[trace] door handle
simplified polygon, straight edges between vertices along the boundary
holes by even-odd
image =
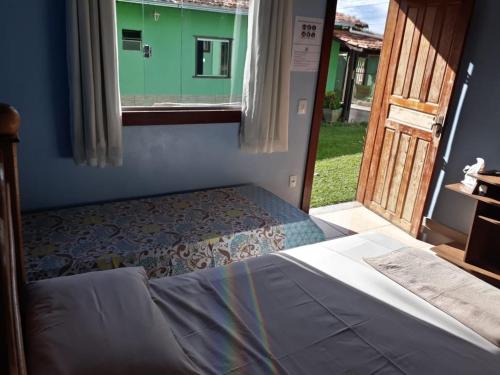
[[[143,54],[144,58],[151,58],[152,56],[152,48],[151,46],[146,44],[146,45],[143,46]]]
[[[442,116],[436,116],[434,120],[435,121],[432,125],[432,130],[434,138],[440,138],[441,134],[442,134],[443,128],[444,117]]]
[[[432,126],[433,137],[435,138],[439,138],[440,137],[442,133],[443,125],[440,123],[434,123]]]

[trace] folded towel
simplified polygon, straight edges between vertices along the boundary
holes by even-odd
[[[363,259],[377,270],[407,289],[456,319],[496,345],[500,347],[500,290],[433,254],[426,251],[412,248],[404,248],[379,257]]]

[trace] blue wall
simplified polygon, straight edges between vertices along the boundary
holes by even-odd
[[[64,0],[1,0],[0,5],[0,101],[10,103],[18,108],[22,115],[20,157],[20,175],[22,206],[27,210],[209,187],[248,182],[260,184],[295,205],[299,205],[301,188],[288,189],[288,176],[295,173],[302,182],[312,110],[305,116],[295,115],[298,98],[308,98],[311,110],[317,75],[306,73],[292,73],[290,132],[290,152],[271,155],[249,155],[241,153],[238,148],[238,124],[227,124],[124,128],[125,159],[123,168],[95,169],[75,166],[70,156],[65,45]],[[490,167],[500,168],[500,87],[497,83],[500,48],[496,40],[497,26],[496,14],[500,14],[500,3],[495,0],[485,0],[477,3],[458,80],[458,93],[449,114],[433,190],[428,214],[436,220],[463,231],[468,229],[472,207],[472,203],[458,195],[443,189],[444,184],[461,180],[463,166],[474,161],[475,156],[485,156]],[[320,17],[324,15],[326,0],[295,0],[295,15]],[[473,66],[472,75],[467,73],[468,66]]]
[[[120,168],[95,169],[75,166],[70,156],[65,37],[65,0],[1,0],[0,5],[0,49],[2,53],[0,60],[0,101],[15,105],[22,115],[21,142],[19,156],[22,209],[29,210],[98,201],[250,182],[263,186],[295,205],[299,205],[302,185],[292,190],[288,186],[288,175],[296,174],[302,182],[304,172],[313,101],[316,83],[316,73],[293,73],[291,82],[289,152],[270,155],[252,155],[241,153],[238,148],[238,124],[135,127],[124,128],[124,166]],[[295,0],[295,15],[323,18],[327,0]],[[309,98],[309,113],[305,116],[296,115],[297,101],[302,98]]]
[[[435,175],[434,189],[431,193],[428,216],[440,222],[463,232],[468,232],[472,218],[474,206],[473,201],[453,192],[443,189],[445,185],[463,180],[463,169],[465,165],[475,163],[475,157],[484,157],[488,168],[500,169],[500,72],[499,68],[500,54],[500,45],[498,41],[498,16],[500,12],[500,2],[496,0],[485,0],[476,2],[471,24],[457,81],[457,87],[445,126],[445,132],[440,153],[437,160],[438,166]]]

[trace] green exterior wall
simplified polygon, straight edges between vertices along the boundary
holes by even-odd
[[[338,55],[337,72],[336,74],[335,89],[338,93],[342,93],[344,89],[344,85],[345,77],[348,66],[348,57],[346,53],[342,53]]]
[[[333,91],[335,90],[336,83],[338,62],[340,49],[340,43],[335,40],[332,44],[330,55],[330,59],[329,66],[328,76],[326,88],[326,92]]]
[[[147,5],[117,1],[117,10],[120,74],[120,89],[123,96],[157,95],[162,96],[226,96],[231,94],[241,96],[245,58],[246,54],[247,16],[237,16],[233,14],[184,9],[160,6]],[[243,38],[232,41],[231,78],[194,78],[196,65],[195,57],[196,51],[195,37],[212,37],[233,39],[235,35]],[[142,52],[123,50],[122,43],[122,29],[142,30],[142,43],[152,46],[152,58],[144,58]],[[153,15],[155,11],[160,13],[159,21],[155,21]]]
[[[332,91],[336,91],[340,93],[343,91],[344,76],[347,68],[347,58],[345,54],[340,54],[340,44],[338,41],[334,41],[332,45],[330,59],[327,83],[326,92]],[[379,56],[375,55],[370,55],[366,57],[366,85],[371,87],[371,96],[373,96],[376,77],[379,61]]]
[[[373,93],[376,77],[379,61],[379,56],[374,55],[370,55],[367,59],[366,68],[366,75],[367,73],[366,83],[367,85],[372,86],[372,95],[374,94]]]
[[[245,57],[246,57],[248,20],[246,15],[238,16],[234,14],[203,11],[141,4],[122,1],[117,1],[117,10],[120,74],[120,91],[125,105],[137,105],[131,98],[148,96],[155,97],[148,102],[141,98],[139,104],[149,105],[159,101],[167,101],[182,97],[186,101],[218,102],[237,101],[241,98]],[[196,69],[196,37],[232,38],[231,74],[230,78],[217,78],[195,77]],[[343,76],[345,72],[345,61],[340,61],[340,43],[335,40],[331,46],[329,70],[326,91],[342,91]],[[142,30],[142,43],[152,46],[152,58],[144,58],[142,51],[132,51],[124,50],[122,44],[122,29]],[[367,60],[367,85],[373,85],[378,65],[378,56],[370,56]],[[213,54],[207,54],[205,63],[207,67],[212,63],[214,68],[220,65],[220,54],[215,51],[219,46],[215,42]],[[156,11],[161,15],[155,22],[153,15]]]

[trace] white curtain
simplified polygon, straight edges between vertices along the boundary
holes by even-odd
[[[242,123],[240,131],[240,143],[242,150],[254,153],[263,153],[282,152],[288,150],[288,124],[289,110],[290,72],[293,26],[292,18],[293,8],[293,0],[252,0],[249,12],[248,48],[244,74],[242,106]]]
[[[120,98],[119,92],[116,27],[116,8],[114,0],[67,0],[67,38],[70,94],[73,154],[76,164],[102,167],[107,166],[119,166],[122,162],[122,132]]]

